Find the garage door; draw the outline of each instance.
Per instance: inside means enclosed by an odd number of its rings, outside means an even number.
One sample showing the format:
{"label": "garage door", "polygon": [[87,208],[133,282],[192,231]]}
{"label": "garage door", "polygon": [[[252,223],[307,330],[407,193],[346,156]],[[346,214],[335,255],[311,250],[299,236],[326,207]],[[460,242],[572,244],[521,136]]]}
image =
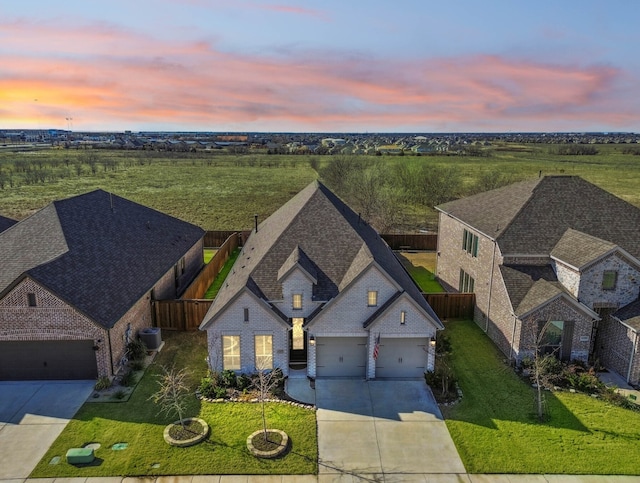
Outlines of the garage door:
{"label": "garage door", "polygon": [[40,380],[97,379],[97,368],[95,351],[93,349],[93,341],[88,340],[80,341],[24,341],[0,342],[0,380]]}
{"label": "garage door", "polygon": [[424,373],[427,362],[427,355],[428,342],[427,338],[390,338],[386,339],[381,339],[379,348],[378,357],[376,361],[376,378],[381,377],[388,377],[392,378],[405,377],[422,377]]}
{"label": "garage door", "polygon": [[366,370],[367,348],[367,337],[317,337],[316,360],[316,373],[318,377],[365,377]]}

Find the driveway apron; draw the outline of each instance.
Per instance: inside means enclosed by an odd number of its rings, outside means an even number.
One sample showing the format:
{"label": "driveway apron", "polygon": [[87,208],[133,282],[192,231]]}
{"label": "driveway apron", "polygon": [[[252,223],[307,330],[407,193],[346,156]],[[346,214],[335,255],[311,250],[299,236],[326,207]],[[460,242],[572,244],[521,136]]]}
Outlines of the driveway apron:
{"label": "driveway apron", "polygon": [[320,475],[337,474],[359,476],[387,481],[403,481],[426,474],[464,474],[465,470],[437,405],[428,387],[420,380],[369,381],[340,379],[317,379],[316,384],[316,395]]}
{"label": "driveway apron", "polygon": [[90,394],[96,381],[29,381],[27,382],[0,382],[0,479],[21,479],[27,477]]}

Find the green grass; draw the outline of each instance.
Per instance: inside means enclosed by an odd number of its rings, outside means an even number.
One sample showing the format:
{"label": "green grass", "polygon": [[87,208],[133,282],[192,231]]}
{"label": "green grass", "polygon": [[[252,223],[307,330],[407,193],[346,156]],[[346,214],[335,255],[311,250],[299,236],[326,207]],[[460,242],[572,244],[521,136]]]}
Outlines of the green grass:
{"label": "green grass", "polygon": [[[192,374],[190,382],[194,388],[206,371],[206,336],[202,333],[165,333],[166,345],[155,364],[150,367],[128,402],[85,404],[59,437],[33,471],[31,477],[74,477],[213,474],[309,474],[317,472],[317,447],[315,413],[305,409],[277,403],[268,403],[266,415],[269,426],[284,430],[291,438],[291,449],[286,456],[275,460],[262,460],[251,456],[246,448],[246,437],[262,427],[260,405],[248,403],[227,403],[221,404],[202,402],[193,397],[189,400],[187,416],[199,416],[211,426],[211,435],[205,442],[189,448],[170,447],[163,439],[163,428],[176,418],[159,417],[157,406],[147,399],[157,388],[154,375],[158,373],[160,364],[189,367]],[[67,464],[64,457],[68,448],[81,446],[90,442],[98,442],[102,447],[96,451],[96,465],[77,467]],[[129,448],[119,451],[111,450],[112,444],[127,442]],[[62,456],[61,462],[56,465],[48,464],[54,456]]]}
{"label": "green grass", "polygon": [[451,339],[453,350],[452,361],[464,395],[462,401],[455,406],[442,408],[449,430],[467,470],[471,473],[625,474],[640,475],[640,413],[613,406],[585,395],[562,392],[546,393],[550,418],[545,424],[536,421],[533,388],[516,376],[512,369],[502,363],[503,357],[488,338],[472,321],[453,321],[446,324],[446,332]]}
{"label": "green grass", "polygon": [[437,293],[444,292],[443,288],[437,280],[433,272],[435,269],[435,253],[429,253],[421,252],[419,253],[397,253],[398,257],[413,279],[420,288],[422,292],[429,293]]}
{"label": "green grass", "polygon": [[[330,156],[272,155],[253,154],[243,155],[200,153],[172,153],[96,150],[98,169],[94,174],[87,164],[80,164],[81,174],[76,173],[75,163],[88,155],[84,150],[51,149],[29,152],[0,151],[0,172],[12,175],[14,187],[7,182],[1,190],[0,215],[21,219],[54,200],[101,188],[198,225],[207,230],[252,229],[254,212],[263,220],[319,175],[310,166],[311,157],[318,160],[321,167],[330,161]],[[463,191],[484,174],[498,172],[514,180],[536,178],[539,173],[577,175],[640,207],[640,157],[622,153],[625,145],[596,145],[600,153],[594,156],[564,156],[556,154],[557,145],[532,144],[522,145],[498,143],[488,149],[493,154],[488,157],[448,156],[363,156],[368,159],[393,166],[401,164],[427,164],[431,166],[453,166],[462,176]],[[435,225],[438,216],[430,207],[405,205],[397,207],[399,217],[405,220],[401,225],[411,228]],[[26,173],[16,170],[15,163],[28,161],[34,169],[49,172],[45,181],[26,184]],[[103,162],[112,160],[114,164],[105,170]]]}
{"label": "green grass", "polygon": [[204,262],[205,264],[209,263],[214,256],[217,251],[217,249],[209,248],[204,248],[203,253],[204,258]]}
{"label": "green grass", "polygon": [[428,293],[435,293],[444,292],[444,290],[440,284],[435,278],[434,274],[425,268],[420,266],[412,266],[408,270],[410,274],[414,280],[418,285],[423,292]]}
{"label": "green grass", "polygon": [[[115,169],[105,170],[100,164],[94,175],[85,163],[79,176],[73,169],[73,161],[83,158],[83,151],[51,149],[42,151],[17,153],[0,152],[0,171],[14,170],[12,163],[19,159],[28,160],[37,167],[40,159],[44,162],[43,169],[52,172],[52,178],[35,184],[24,184],[22,173],[13,173],[15,187],[6,184],[0,191],[0,214],[17,219],[22,219],[53,200],[65,198],[100,188],[195,224],[206,230],[237,230],[253,228],[254,212],[263,220],[318,176],[306,158],[287,156],[244,156],[180,153],[177,157],[166,153],[96,150],[97,159],[113,158],[117,163]],[[69,168],[64,164],[65,159],[72,160]],[[56,163],[55,168],[45,163]]]}
{"label": "green grass", "polygon": [[207,290],[203,298],[206,299],[214,299],[218,293],[230,271],[233,266],[239,255],[240,251],[239,249],[235,249],[231,254],[229,258],[210,286]]}

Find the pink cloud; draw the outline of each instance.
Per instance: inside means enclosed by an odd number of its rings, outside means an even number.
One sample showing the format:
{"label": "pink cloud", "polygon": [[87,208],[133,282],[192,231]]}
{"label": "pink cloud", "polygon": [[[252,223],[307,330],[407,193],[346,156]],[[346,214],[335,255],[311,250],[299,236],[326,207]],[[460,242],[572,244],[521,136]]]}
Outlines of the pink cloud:
{"label": "pink cloud", "polygon": [[173,43],[107,25],[76,27],[23,22],[0,23],[0,39],[6,47],[0,57],[3,70],[0,79],[0,126],[28,125],[35,118],[54,127],[65,127],[65,117],[73,116],[76,130],[112,126],[171,124],[177,129],[184,127],[213,130],[232,125],[240,129],[353,130],[505,130],[540,130],[581,129],[589,125],[637,129],[639,104],[629,94],[637,83],[630,74],[610,66],[556,65],[487,55],[452,58],[427,58],[410,61],[384,58],[349,59],[336,55],[315,55],[312,62],[304,54],[274,58],[226,53],[205,42]]}

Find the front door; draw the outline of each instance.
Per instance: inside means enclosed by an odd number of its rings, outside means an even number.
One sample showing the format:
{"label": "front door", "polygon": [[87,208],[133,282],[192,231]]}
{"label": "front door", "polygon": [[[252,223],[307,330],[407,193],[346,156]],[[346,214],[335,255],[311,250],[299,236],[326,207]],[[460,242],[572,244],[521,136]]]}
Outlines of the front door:
{"label": "front door", "polygon": [[307,361],[307,332],[303,330],[304,318],[292,318],[292,328],[289,334],[289,340],[290,352],[289,357],[290,365],[295,365],[295,368],[301,368],[306,367]]}

